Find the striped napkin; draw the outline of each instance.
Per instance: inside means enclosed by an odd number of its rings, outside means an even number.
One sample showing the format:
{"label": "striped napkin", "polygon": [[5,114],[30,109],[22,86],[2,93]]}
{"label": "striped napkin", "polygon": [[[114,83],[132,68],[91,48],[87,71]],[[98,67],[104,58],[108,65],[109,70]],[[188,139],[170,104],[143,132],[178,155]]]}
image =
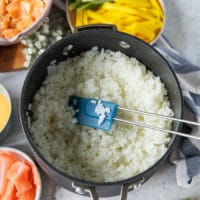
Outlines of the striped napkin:
{"label": "striped napkin", "polygon": [[[186,59],[177,51],[173,47],[170,43],[163,34],[161,37],[153,46],[164,56],[171,66],[176,74],[181,86],[184,102],[184,119],[189,120],[200,122],[200,66],[194,65]],[[190,187],[195,184],[200,183],[200,140],[191,139],[185,138],[181,138],[180,144],[179,148],[175,149],[170,159],[172,163],[176,164],[176,171],[177,185],[183,187]],[[184,125],[183,127],[183,131],[191,134],[200,137],[200,127],[196,126],[192,126]]]}

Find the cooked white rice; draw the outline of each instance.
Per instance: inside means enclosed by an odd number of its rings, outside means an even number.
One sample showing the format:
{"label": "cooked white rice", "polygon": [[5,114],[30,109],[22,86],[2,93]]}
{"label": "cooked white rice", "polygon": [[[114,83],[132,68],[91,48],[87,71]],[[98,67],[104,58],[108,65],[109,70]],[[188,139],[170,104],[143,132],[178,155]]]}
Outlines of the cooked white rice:
{"label": "cooked white rice", "polygon": [[[96,46],[89,51],[83,53],[79,56],[74,57],[60,63],[56,66],[49,67],[49,72],[42,86],[35,96],[32,106],[33,116],[31,119],[30,129],[34,140],[42,154],[50,163],[68,174],[82,179],[103,182],[121,180],[135,175],[145,170],[155,163],[165,152],[170,139],[169,135],[164,133],[125,124],[114,122],[111,131],[106,131],[98,130],[88,127],[75,124],[72,121],[72,113],[67,107],[68,97],[71,95],[108,100],[114,102],[123,107],[136,109],[166,115],[171,116],[173,115],[168,98],[166,89],[160,78],[156,76],[137,60],[129,57],[120,52],[114,52],[102,49],[99,51]],[[171,128],[171,122],[156,118],[140,116],[126,112],[120,112],[118,117],[135,121],[143,122],[158,126],[162,128]]]}

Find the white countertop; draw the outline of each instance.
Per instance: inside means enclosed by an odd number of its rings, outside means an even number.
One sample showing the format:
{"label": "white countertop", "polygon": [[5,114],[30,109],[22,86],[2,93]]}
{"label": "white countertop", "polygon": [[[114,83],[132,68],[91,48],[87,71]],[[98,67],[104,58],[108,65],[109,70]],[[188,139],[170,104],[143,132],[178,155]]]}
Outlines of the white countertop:
{"label": "white countertop", "polygon": [[166,25],[164,31],[165,36],[166,36],[175,48],[179,51],[188,59],[194,64],[200,66],[200,15],[199,11],[200,5],[200,1],[198,0],[174,0],[176,1],[170,0],[164,0],[166,11],[167,16],[166,21]]}
{"label": "white countertop", "polygon": [[[179,50],[183,55],[195,64],[200,66],[200,16],[199,12],[200,4],[200,0],[178,0],[174,1],[170,0],[164,0],[167,16],[164,34],[169,40],[175,48]],[[200,186],[198,185],[192,188],[187,189],[181,188],[176,185],[175,170],[175,166],[167,162],[163,166],[160,170],[156,172],[154,176],[144,184],[141,188],[129,193],[128,199],[147,200],[181,200],[188,197],[195,198],[200,195]],[[13,112],[12,121],[13,125],[9,131],[9,136],[0,142],[0,145],[6,145],[19,147],[21,149],[27,151],[27,142],[24,137],[20,124],[19,115],[19,100],[24,79],[27,73],[27,70],[9,73],[0,73],[0,81],[9,91],[13,105]],[[56,198],[56,200],[87,200],[90,198],[80,196],[63,189],[58,191],[60,198]],[[45,185],[43,186],[50,190],[43,195],[42,200],[49,200],[53,199],[52,194],[52,189],[55,188],[56,184],[44,175]],[[106,199],[110,200],[118,200],[120,197],[113,197]]]}

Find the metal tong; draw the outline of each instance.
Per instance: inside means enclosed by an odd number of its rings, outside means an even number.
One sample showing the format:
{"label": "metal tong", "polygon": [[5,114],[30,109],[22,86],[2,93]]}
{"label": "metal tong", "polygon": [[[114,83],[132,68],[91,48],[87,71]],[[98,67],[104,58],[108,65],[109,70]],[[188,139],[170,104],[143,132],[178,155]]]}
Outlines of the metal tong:
{"label": "metal tong", "polygon": [[200,123],[181,119],[176,118],[158,114],[147,112],[132,109],[124,108],[119,106],[115,103],[96,99],[86,98],[75,96],[70,96],[68,104],[73,107],[75,111],[75,115],[74,116],[77,120],[78,123],[84,125],[100,129],[106,130],[110,130],[112,126],[114,120],[132,125],[138,126],[155,130],[167,133],[178,135],[184,137],[200,140],[200,137],[172,130],[165,129],[139,122],[127,121],[129,120],[121,119],[116,117],[117,111],[120,110],[129,112],[133,112],[139,114],[146,115],[159,118],[175,121],[192,125],[200,126]]}

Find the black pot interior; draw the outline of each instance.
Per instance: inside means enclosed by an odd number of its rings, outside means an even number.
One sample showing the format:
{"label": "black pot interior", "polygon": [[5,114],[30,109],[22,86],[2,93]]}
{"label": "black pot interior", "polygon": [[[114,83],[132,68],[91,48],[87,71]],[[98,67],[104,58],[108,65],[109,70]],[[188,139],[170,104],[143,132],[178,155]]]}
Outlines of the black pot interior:
{"label": "black pot interior", "polygon": [[[168,94],[171,102],[171,106],[177,118],[181,118],[182,114],[182,98],[180,88],[176,78],[173,72],[168,64],[162,56],[151,46],[129,35],[113,30],[85,30],[78,33],[73,34],[69,36],[58,42],[52,46],[44,53],[40,56],[31,69],[28,74],[23,87],[21,99],[21,108],[20,112],[22,125],[25,133],[34,151],[39,154],[37,149],[33,142],[32,143],[31,135],[28,129],[28,125],[27,118],[26,114],[28,110],[28,106],[32,101],[33,97],[38,89],[40,88],[47,74],[47,68],[52,60],[56,60],[56,64],[64,60],[68,57],[71,57],[79,54],[84,51],[89,50],[93,47],[97,46],[101,48],[108,49],[115,51],[120,51],[131,57],[134,57],[141,61],[145,65],[156,75],[160,76],[162,81],[164,82],[168,90]],[[153,166],[149,170],[154,171],[159,164],[165,160],[172,148],[174,141],[176,137],[173,136],[170,144],[169,149],[163,157]],[[68,56],[63,55],[63,50],[67,45],[72,45],[73,48],[69,51]],[[180,127],[180,123],[173,123],[173,130],[178,130]],[[134,177],[133,177],[127,181],[134,181]],[[41,155],[40,156],[40,160],[42,160]],[[145,176],[145,173],[141,174]]]}

